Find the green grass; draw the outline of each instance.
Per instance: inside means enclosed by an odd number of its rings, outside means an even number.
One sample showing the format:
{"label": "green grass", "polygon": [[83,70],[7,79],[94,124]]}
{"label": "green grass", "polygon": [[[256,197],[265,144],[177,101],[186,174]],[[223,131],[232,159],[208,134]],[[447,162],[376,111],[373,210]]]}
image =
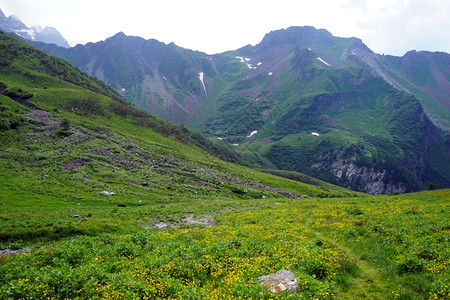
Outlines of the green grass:
{"label": "green grass", "polygon": [[[299,292],[291,298],[346,299],[362,298],[377,299],[422,299],[445,298],[448,294],[448,228],[449,190],[397,196],[374,196],[362,198],[328,199],[301,199],[297,200],[277,199],[184,201],[180,199],[173,206],[168,202],[161,201],[156,210],[154,205],[146,203],[138,207],[114,208],[101,203],[84,205],[74,211],[83,215],[90,211],[90,217],[83,219],[72,219],[63,210],[70,206],[54,203],[53,209],[31,204],[17,215],[19,208],[8,209],[1,217],[3,225],[6,219],[14,220],[14,233],[24,226],[36,226],[36,221],[46,223],[52,237],[66,230],[78,231],[76,236],[39,242],[30,245],[23,242],[11,243],[12,248],[31,247],[31,254],[19,254],[2,258],[0,265],[1,281],[0,290],[8,298],[52,297],[107,298],[137,298],[211,299],[260,297],[264,299],[283,299],[286,295],[267,292],[257,284],[256,278],[280,269],[291,269],[299,279]],[[212,226],[189,225],[183,221],[189,214],[198,219],[209,217]],[[149,220],[151,216],[172,226],[158,230]],[[211,212],[199,203],[210,206],[214,202]]]}

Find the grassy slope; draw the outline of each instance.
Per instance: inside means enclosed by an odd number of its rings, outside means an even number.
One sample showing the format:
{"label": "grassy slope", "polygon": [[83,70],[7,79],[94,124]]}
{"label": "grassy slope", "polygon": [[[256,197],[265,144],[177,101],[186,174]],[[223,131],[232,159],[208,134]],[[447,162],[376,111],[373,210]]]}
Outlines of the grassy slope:
{"label": "grassy slope", "polygon": [[[179,141],[179,132],[169,125],[141,115],[107,96],[88,91],[41,73],[35,75],[45,82],[45,89],[39,86],[36,77],[31,82],[20,60],[8,65],[10,72],[1,65],[0,81],[6,84],[3,92],[16,88],[15,95],[24,97],[19,101],[50,111],[37,120],[36,111],[26,119],[20,116],[33,111],[0,94],[1,115],[11,121],[17,120],[18,126],[0,130],[0,169],[0,242],[2,248],[19,249],[29,246],[31,253],[0,257],[0,294],[8,298],[155,298],[214,299],[248,297],[277,298],[257,285],[256,278],[281,268],[293,269],[299,279],[299,294],[293,298],[366,297],[372,298],[399,297],[423,298],[448,294],[448,239],[448,190],[400,196],[350,198],[353,192],[315,181],[314,186],[264,173],[221,161],[192,144],[192,140]],[[315,198],[291,200],[268,186],[305,195],[310,192]],[[62,119],[70,120],[70,128],[64,132],[59,124]],[[189,221],[190,214],[195,220],[215,226],[205,227]],[[103,190],[116,192],[113,196],[99,195]],[[300,179],[293,172],[282,176]],[[345,198],[317,198],[317,196],[340,196]],[[155,228],[162,222],[169,226],[164,229]]]}

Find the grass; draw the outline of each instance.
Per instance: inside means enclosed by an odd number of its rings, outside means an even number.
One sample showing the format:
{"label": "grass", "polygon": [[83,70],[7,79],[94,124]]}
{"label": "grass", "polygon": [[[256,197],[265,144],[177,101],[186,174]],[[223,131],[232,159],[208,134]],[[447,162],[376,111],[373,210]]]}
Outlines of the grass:
{"label": "grass", "polygon": [[[315,298],[320,299],[338,298],[343,299],[365,298],[374,299],[429,299],[448,297],[448,210],[449,190],[442,190],[397,196],[374,196],[361,198],[327,199],[283,199],[182,201],[175,203],[161,201],[156,210],[154,204],[114,209],[104,204],[82,206],[75,211],[81,214],[92,213],[87,219],[71,219],[63,210],[69,206],[61,204],[57,206],[59,213],[47,214],[51,209],[37,206],[21,209],[20,219],[34,220],[45,219],[54,234],[65,224],[73,230],[86,228],[86,233],[29,246],[32,253],[3,257],[0,266],[2,277],[0,291],[9,298],[119,298],[140,298],[205,299],[244,298],[283,299],[285,294],[273,294],[260,287],[256,281],[257,277],[283,269],[293,270],[299,280],[299,292],[291,297],[295,299]],[[213,214],[213,226],[190,225],[182,221],[191,214],[200,219]],[[157,215],[171,226],[163,229],[155,228],[148,220]],[[10,211],[2,216],[3,225],[6,218],[13,219],[16,227],[26,226]],[[108,229],[96,227],[109,222],[116,225]],[[205,208],[214,201],[214,208],[210,212]]]}

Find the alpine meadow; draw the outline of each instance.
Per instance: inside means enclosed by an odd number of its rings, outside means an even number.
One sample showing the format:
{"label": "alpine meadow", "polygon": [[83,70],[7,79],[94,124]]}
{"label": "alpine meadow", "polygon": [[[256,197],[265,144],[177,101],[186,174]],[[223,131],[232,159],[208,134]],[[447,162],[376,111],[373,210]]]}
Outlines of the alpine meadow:
{"label": "alpine meadow", "polygon": [[[338,38],[312,27],[295,27],[268,33],[258,45],[212,55],[120,33],[104,41],[68,48],[26,40],[0,30],[0,299],[448,299],[450,295],[450,184],[449,99],[450,57],[447,53],[409,52],[403,57],[376,55],[357,38]],[[267,275],[292,274],[290,281],[266,281]]]}

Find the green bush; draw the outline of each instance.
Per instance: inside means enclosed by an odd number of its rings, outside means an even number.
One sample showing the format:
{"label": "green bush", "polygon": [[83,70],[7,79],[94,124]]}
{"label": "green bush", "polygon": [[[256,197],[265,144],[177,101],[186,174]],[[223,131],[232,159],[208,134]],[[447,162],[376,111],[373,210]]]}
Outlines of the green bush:
{"label": "green bush", "polygon": [[20,88],[12,87],[13,88],[6,89],[3,93],[4,95],[9,97],[14,100],[27,100],[34,96],[33,95],[33,94],[24,90]]}

